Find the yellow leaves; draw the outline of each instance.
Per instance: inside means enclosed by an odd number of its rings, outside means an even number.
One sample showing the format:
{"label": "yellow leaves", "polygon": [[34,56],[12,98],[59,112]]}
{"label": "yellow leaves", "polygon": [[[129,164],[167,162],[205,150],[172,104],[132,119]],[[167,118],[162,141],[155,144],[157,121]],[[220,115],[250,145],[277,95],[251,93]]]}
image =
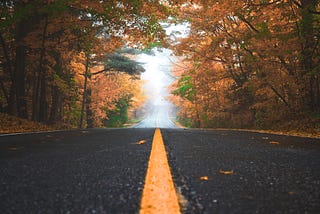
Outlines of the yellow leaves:
{"label": "yellow leaves", "polygon": [[[141,80],[137,79],[133,79],[129,74],[123,73],[119,73],[115,72],[113,73],[109,72],[108,75],[104,75],[103,73],[96,75],[92,78],[92,100],[91,107],[94,112],[96,123],[100,125],[99,122],[103,118],[109,117],[106,114],[106,110],[113,110],[115,107],[115,103],[123,97],[128,95],[132,96],[132,102],[130,107],[129,112],[134,112],[134,109],[138,108],[143,104],[144,98],[142,94],[141,85]],[[102,67],[95,67],[92,72],[98,71]]]}
{"label": "yellow leaves", "polygon": [[275,145],[279,145],[280,143],[275,141],[271,141],[270,144]]}
{"label": "yellow leaves", "polygon": [[234,174],[234,170],[229,171],[221,170],[220,168],[219,173],[222,174],[226,175],[230,175]]}
{"label": "yellow leaves", "polygon": [[138,145],[142,145],[146,143],[146,140],[141,140],[136,143]]}
{"label": "yellow leaves", "polygon": [[[235,171],[233,170],[226,170],[220,169],[218,172],[219,174],[224,175],[234,175],[235,173]],[[209,177],[210,176],[207,175],[199,177],[199,180],[204,181],[209,181]],[[212,180],[211,178],[210,180]]]}
{"label": "yellow leaves", "polygon": [[199,179],[202,181],[208,181],[209,179],[209,177],[207,176],[201,176]]}
{"label": "yellow leaves", "polygon": [[23,132],[40,131],[44,131],[53,130],[54,128],[43,124],[29,121],[25,119],[17,118],[19,117],[10,116],[6,114],[2,113],[0,113],[0,133],[6,134],[7,133],[18,133]]}

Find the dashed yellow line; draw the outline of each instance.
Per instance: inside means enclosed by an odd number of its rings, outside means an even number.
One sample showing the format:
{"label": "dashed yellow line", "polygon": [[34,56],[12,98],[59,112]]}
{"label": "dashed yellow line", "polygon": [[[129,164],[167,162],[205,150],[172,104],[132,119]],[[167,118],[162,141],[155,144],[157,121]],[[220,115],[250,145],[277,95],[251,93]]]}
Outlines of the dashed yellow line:
{"label": "dashed yellow line", "polygon": [[160,129],[157,128],[155,132],[152,144],[152,148],[149,160],[147,172],[141,203],[140,210],[140,214],[173,214],[180,213],[180,209],[177,195],[175,189],[170,170]]}

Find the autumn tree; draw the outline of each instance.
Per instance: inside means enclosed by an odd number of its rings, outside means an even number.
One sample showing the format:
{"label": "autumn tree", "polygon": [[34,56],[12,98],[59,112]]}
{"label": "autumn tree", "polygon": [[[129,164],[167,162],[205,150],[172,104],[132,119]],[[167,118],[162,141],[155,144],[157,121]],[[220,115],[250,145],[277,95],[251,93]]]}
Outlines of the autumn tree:
{"label": "autumn tree", "polygon": [[[212,114],[207,114],[203,120],[201,116],[195,119],[202,121],[195,126],[208,126],[204,121],[210,121],[209,126],[250,127],[254,126],[265,127],[275,126],[275,120],[279,123],[296,118],[312,118],[311,127],[316,125],[316,116],[319,112],[319,72],[317,66],[319,49],[318,42],[319,32],[318,1],[286,1],[274,0],[272,1],[193,1],[197,4],[185,5],[182,9],[182,17],[190,19],[191,29],[189,38],[185,39],[176,47],[177,53],[181,53],[193,66],[187,73],[194,87],[199,84],[197,91],[202,90],[200,99],[195,100],[198,106],[209,107]],[[220,107],[209,104],[211,103],[220,103]],[[213,96],[218,89],[220,96]],[[222,97],[226,98],[222,104],[220,101]],[[228,124],[223,123],[228,120]]]}
{"label": "autumn tree", "polygon": [[[153,42],[160,42],[165,34],[157,20],[164,19],[171,11],[167,8],[171,3],[152,2],[144,0],[103,1],[61,0],[48,1],[40,0],[28,0],[24,1],[1,1],[0,40],[1,49],[0,60],[1,64],[0,69],[1,80],[0,85],[1,111],[24,118],[50,123],[59,122],[75,125],[81,115],[81,92],[85,93],[89,88],[83,89],[84,79],[91,77],[90,69],[101,62],[115,49],[124,45],[142,48]],[[89,100],[87,100],[87,120],[90,120]]]}

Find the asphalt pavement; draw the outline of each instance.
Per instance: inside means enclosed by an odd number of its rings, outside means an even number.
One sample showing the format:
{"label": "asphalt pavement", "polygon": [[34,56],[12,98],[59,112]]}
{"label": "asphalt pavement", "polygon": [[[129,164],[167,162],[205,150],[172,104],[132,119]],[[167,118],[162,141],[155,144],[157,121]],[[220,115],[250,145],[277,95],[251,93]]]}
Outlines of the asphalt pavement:
{"label": "asphalt pavement", "polygon": [[169,163],[171,167],[175,184],[187,201],[183,208],[185,213],[288,213],[320,213],[320,139],[315,139],[283,136],[240,131],[194,130],[184,130],[162,129],[162,133],[169,159]]}
{"label": "asphalt pavement", "polygon": [[[154,129],[94,129],[92,130],[85,130],[11,136],[0,137],[0,213],[19,213],[23,214],[52,213],[138,213],[151,146]],[[139,144],[140,140],[145,140],[145,144]]]}
{"label": "asphalt pavement", "polygon": [[[139,213],[140,204],[151,146],[154,129],[94,129],[0,137],[0,201],[1,213]],[[282,136],[249,132],[183,129],[161,129],[175,186],[181,198],[180,203],[183,213],[320,213],[320,140],[316,139]]]}

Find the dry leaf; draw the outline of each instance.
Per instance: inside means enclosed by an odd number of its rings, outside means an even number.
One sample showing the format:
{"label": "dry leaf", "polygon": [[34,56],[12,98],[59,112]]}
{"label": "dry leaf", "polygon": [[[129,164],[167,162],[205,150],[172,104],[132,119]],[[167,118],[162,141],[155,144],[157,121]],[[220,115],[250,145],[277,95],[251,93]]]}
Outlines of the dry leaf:
{"label": "dry leaf", "polygon": [[209,180],[208,176],[203,176],[199,178],[201,179],[199,180],[205,181]]}
{"label": "dry leaf", "polygon": [[146,140],[141,140],[136,143],[138,145],[140,145],[145,144]]}
{"label": "dry leaf", "polygon": [[222,174],[229,175],[234,174],[234,170],[229,171],[219,170],[219,173]]}
{"label": "dry leaf", "polygon": [[25,148],[23,147],[10,147],[9,150],[14,151],[15,151]]}
{"label": "dry leaf", "polygon": [[270,144],[275,145],[279,145],[280,143],[275,141],[271,141]]}
{"label": "dry leaf", "polygon": [[290,195],[295,195],[297,193],[295,192],[291,191],[287,193]]}

